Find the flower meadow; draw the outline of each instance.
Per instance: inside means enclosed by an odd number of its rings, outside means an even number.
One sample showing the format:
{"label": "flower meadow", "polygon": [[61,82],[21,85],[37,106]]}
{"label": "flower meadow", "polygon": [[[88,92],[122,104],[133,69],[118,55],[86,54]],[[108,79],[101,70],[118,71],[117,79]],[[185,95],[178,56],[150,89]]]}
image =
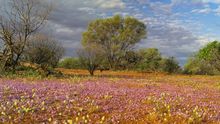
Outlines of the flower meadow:
{"label": "flower meadow", "polygon": [[4,123],[9,124],[13,123],[22,124],[28,123],[57,124],[61,123],[64,124],[82,124],[91,123],[104,124],[108,123],[113,124],[117,123],[132,124],[140,123],[141,124],[168,124],[172,123],[181,124],[220,123],[220,86],[219,77],[191,76],[152,76],[141,78],[118,78],[96,77],[92,78],[84,77],[79,77],[64,79],[31,80],[29,79],[0,79],[0,123]]}

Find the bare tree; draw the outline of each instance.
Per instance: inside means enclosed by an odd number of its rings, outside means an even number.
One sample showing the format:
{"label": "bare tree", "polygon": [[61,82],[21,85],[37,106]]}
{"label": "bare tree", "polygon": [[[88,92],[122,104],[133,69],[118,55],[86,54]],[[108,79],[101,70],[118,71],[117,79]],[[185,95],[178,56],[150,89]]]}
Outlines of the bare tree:
{"label": "bare tree", "polygon": [[5,20],[1,17],[0,18],[0,38],[1,48],[0,55],[1,69],[5,69],[4,68],[11,65],[12,64],[13,54],[14,56],[13,45],[13,37],[15,33],[13,32],[15,32],[11,27],[10,23]]}
{"label": "bare tree", "polygon": [[81,63],[82,66],[88,70],[91,76],[93,76],[95,71],[100,65],[103,60],[103,51],[100,46],[99,46],[96,44],[87,44],[87,45],[82,48],[84,49],[79,50],[78,53],[79,59]]}
{"label": "bare tree", "polygon": [[[11,64],[13,68],[14,69],[22,55],[29,39],[34,34],[43,26],[48,18],[50,12],[51,12],[52,8],[50,4],[40,0],[10,0],[8,1],[7,10],[6,8],[3,14],[2,12],[0,23],[0,37],[2,40],[4,44],[4,50],[2,51],[10,51],[6,53],[11,57],[7,58],[13,62]],[[3,56],[5,56],[4,53]]]}
{"label": "bare tree", "polygon": [[25,52],[25,56],[28,61],[34,64],[38,65],[39,68],[43,69],[44,72],[48,73],[50,72],[50,68],[55,68],[57,65],[59,61],[63,56],[64,52],[64,49],[62,45],[57,41],[47,36],[40,34],[42,35],[37,35],[30,40],[32,41],[28,42],[27,50],[26,48]]}

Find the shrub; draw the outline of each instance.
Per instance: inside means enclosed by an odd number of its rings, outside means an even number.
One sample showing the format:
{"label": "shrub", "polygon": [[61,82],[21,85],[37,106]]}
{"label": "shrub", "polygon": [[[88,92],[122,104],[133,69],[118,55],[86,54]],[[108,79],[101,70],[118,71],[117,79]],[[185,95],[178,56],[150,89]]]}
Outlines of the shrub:
{"label": "shrub", "polygon": [[177,73],[181,72],[181,67],[180,67],[178,62],[174,57],[171,57],[167,58],[163,58],[161,62],[161,68],[163,72],[173,73]]}
{"label": "shrub", "polygon": [[137,66],[137,69],[143,71],[158,71],[159,69],[159,67],[161,59],[162,59],[161,54],[158,49],[154,48],[149,48],[147,49],[142,49],[139,51],[139,55],[141,58],[141,59]]}
{"label": "shrub", "polygon": [[28,47],[27,47],[25,56],[26,60],[30,62],[38,65],[38,68],[42,69],[45,73],[49,74],[51,71],[51,69],[55,68],[57,65],[59,61],[62,57],[64,53],[64,49],[61,45],[60,43],[59,43],[55,40],[46,36],[42,35],[37,35],[39,36],[34,37],[29,43]]}
{"label": "shrub", "polygon": [[215,75],[220,74],[220,42],[216,41],[209,43],[204,47],[197,52],[197,53],[189,58],[185,66],[184,71],[185,73],[192,74],[198,74]]}
{"label": "shrub", "polygon": [[83,68],[78,58],[67,58],[63,59],[63,60],[59,62],[58,67],[68,69],[82,69]]}

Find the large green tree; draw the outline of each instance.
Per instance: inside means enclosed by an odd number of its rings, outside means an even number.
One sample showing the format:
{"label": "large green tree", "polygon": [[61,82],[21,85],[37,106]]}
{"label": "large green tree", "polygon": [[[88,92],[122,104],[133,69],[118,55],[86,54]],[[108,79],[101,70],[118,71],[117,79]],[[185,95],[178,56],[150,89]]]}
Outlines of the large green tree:
{"label": "large green tree", "polygon": [[210,43],[209,44],[199,51],[198,56],[201,59],[206,61],[219,71],[220,71],[220,42],[216,41]]}
{"label": "large green tree", "polygon": [[115,16],[110,18],[102,19],[98,19],[91,22],[88,27],[87,31],[83,33],[82,44],[85,46],[90,43],[100,44],[99,45],[104,52],[103,53],[111,69],[116,69],[118,65],[120,65],[121,60],[125,57],[127,52],[132,50],[132,49],[135,45],[137,43],[142,39],[146,38],[146,27],[144,23],[132,17],[126,17],[124,18],[118,15]]}
{"label": "large green tree", "polygon": [[216,41],[215,41],[208,43],[208,44],[197,52],[194,56],[189,59],[185,66],[185,71],[189,73],[196,74],[220,74],[220,42]]}

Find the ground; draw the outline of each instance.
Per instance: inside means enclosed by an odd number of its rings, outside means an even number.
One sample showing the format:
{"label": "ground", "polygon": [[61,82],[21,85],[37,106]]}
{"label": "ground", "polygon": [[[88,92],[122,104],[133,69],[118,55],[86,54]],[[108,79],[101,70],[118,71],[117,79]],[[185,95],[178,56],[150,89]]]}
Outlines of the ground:
{"label": "ground", "polygon": [[165,124],[174,123],[181,124],[190,123],[194,124],[205,123],[220,123],[220,76],[192,76],[176,75],[154,74],[131,72],[108,72],[111,76],[107,76],[107,72],[104,72],[102,77],[100,72],[98,73],[99,77],[90,77],[83,75],[83,71],[74,72],[80,75],[66,78],[57,79],[53,78],[49,79],[12,79],[4,78],[0,79],[0,123],[65,123],[69,124],[76,123],[126,123],[155,124],[160,123]]}

